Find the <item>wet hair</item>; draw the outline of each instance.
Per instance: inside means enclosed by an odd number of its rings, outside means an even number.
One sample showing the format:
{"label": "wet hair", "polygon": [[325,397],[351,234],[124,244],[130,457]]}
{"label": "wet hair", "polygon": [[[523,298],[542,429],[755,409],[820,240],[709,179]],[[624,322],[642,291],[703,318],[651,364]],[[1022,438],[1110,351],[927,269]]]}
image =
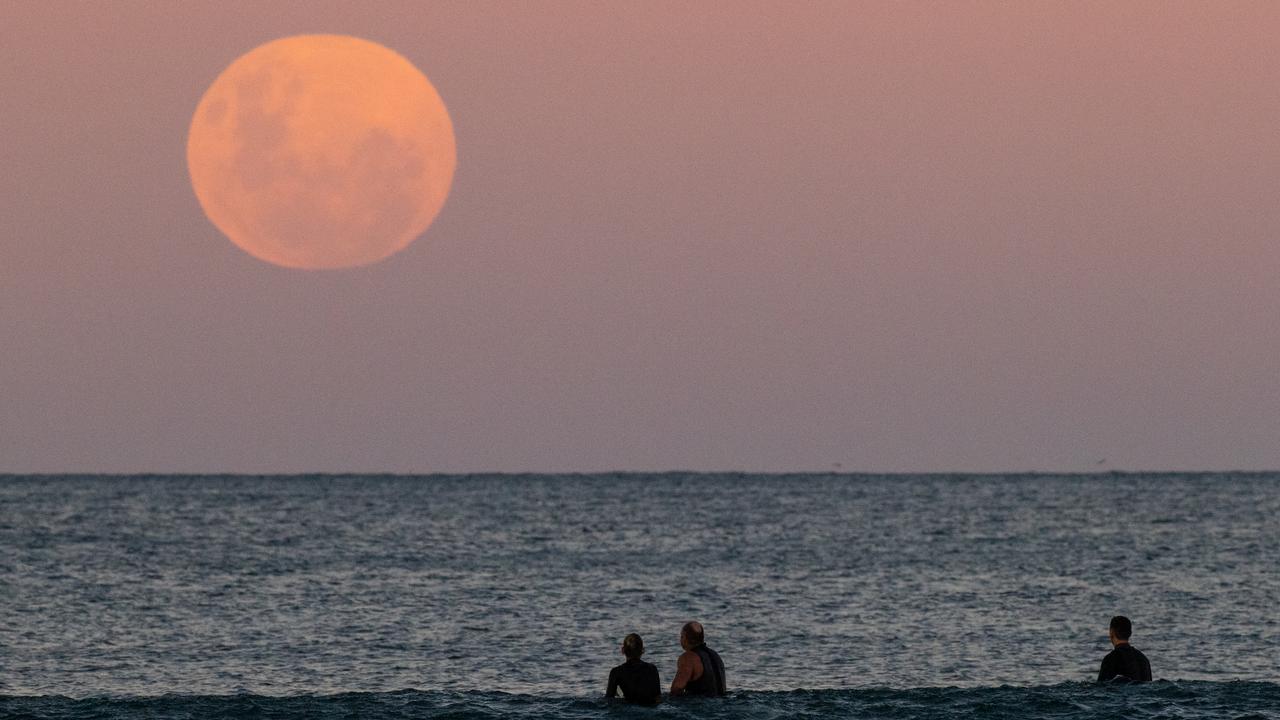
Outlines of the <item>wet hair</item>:
{"label": "wet hair", "polygon": [[635,633],[631,633],[624,638],[622,647],[625,655],[628,659],[641,657],[644,651],[644,645],[641,636]]}
{"label": "wet hair", "polygon": [[1132,625],[1130,619],[1124,616],[1115,616],[1111,618],[1109,627],[1113,631],[1118,639],[1123,640],[1127,640],[1131,637],[1132,631]]}
{"label": "wet hair", "polygon": [[684,625],[681,632],[687,638],[690,645],[695,647],[704,643],[704,630],[700,623],[694,621],[690,621]]}

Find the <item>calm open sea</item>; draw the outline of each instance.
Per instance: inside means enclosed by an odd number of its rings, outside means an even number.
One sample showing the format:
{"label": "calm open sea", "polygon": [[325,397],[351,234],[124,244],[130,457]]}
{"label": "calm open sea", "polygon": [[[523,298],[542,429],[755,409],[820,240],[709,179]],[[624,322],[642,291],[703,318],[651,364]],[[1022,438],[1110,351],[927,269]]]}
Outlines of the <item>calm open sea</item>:
{"label": "calm open sea", "polygon": [[[911,718],[1280,717],[1280,474],[1048,476],[719,475],[673,473],[580,476],[0,477],[0,717],[60,718],[133,717],[508,717]],[[705,623],[708,642],[723,655],[733,696],[728,701],[669,703],[654,710],[613,707],[599,699],[625,633],[640,632],[667,685],[675,667],[678,627],[689,618]],[[1112,614],[1127,614],[1160,682],[1132,687],[1093,686]]]}

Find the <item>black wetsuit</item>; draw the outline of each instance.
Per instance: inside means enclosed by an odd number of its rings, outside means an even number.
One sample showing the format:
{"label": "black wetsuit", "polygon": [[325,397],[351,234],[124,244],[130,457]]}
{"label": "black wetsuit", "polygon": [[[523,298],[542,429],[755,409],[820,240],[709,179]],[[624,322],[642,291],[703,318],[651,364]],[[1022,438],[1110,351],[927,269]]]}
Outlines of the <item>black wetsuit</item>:
{"label": "black wetsuit", "polygon": [[616,697],[618,689],[621,689],[623,697],[630,703],[653,705],[659,700],[661,693],[661,686],[657,668],[652,664],[636,658],[629,658],[627,662],[612,669],[609,676],[606,695],[610,698]]}
{"label": "black wetsuit", "polygon": [[1114,680],[1132,682],[1149,682],[1153,679],[1149,662],[1143,653],[1126,643],[1115,647],[1103,660],[1097,682],[1105,682]]}
{"label": "black wetsuit", "polygon": [[721,697],[727,693],[725,681],[724,665],[719,655],[713,650],[703,644],[690,650],[698,655],[702,664],[703,671],[700,677],[687,683],[684,693],[691,696]]}

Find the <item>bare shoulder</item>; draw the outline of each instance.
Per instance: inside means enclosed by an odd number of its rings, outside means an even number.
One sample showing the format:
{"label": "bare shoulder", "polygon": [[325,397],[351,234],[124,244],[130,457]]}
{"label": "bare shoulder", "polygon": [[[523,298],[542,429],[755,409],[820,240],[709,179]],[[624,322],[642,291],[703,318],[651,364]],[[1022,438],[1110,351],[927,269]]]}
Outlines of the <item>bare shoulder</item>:
{"label": "bare shoulder", "polygon": [[691,650],[685,650],[680,656],[678,660],[678,665],[683,666],[687,666],[693,669],[701,668],[701,660],[699,654]]}

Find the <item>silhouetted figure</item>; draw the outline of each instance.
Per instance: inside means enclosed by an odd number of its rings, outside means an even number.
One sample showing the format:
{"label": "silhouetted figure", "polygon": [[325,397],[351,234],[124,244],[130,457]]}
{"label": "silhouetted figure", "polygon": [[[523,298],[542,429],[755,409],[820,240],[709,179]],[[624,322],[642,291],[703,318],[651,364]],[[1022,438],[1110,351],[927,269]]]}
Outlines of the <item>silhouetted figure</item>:
{"label": "silhouetted figure", "polygon": [[1109,627],[1109,637],[1114,649],[1103,660],[1097,682],[1118,681],[1116,682],[1149,682],[1153,679],[1149,662],[1144,654],[1129,644],[1132,631],[1131,621],[1125,616],[1116,616],[1111,619]]}
{"label": "silhouetted figure", "polygon": [[688,622],[683,626],[680,636],[680,643],[685,652],[678,658],[677,671],[669,692],[673,697],[683,695],[694,696],[721,697],[727,693],[723,663],[719,655],[705,644],[703,627],[698,622]]}
{"label": "silhouetted figure", "polygon": [[661,697],[659,673],[654,665],[639,659],[645,650],[642,639],[638,634],[632,633],[625,637],[620,650],[627,659],[625,663],[612,669],[609,676],[606,694],[607,698],[616,698],[619,688],[627,702],[644,705],[654,705],[660,702]]}

